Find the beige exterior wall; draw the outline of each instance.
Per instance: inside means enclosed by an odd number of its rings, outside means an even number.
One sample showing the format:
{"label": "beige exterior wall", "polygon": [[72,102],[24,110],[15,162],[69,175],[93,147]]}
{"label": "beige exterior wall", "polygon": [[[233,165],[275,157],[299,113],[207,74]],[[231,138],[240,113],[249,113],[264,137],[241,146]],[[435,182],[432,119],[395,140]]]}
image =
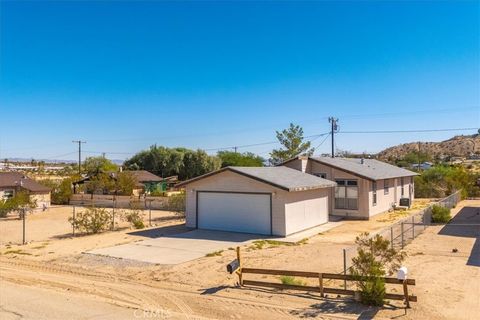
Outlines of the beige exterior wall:
{"label": "beige exterior wall", "polygon": [[47,193],[34,193],[30,194],[30,199],[34,201],[36,201],[37,207],[41,209],[45,205],[47,208],[51,206],[51,193],[49,192]]}
{"label": "beige exterior wall", "polygon": [[[30,198],[32,201],[36,201],[37,207],[38,208],[43,208],[44,203],[47,207],[51,207],[51,193],[49,192],[47,193],[30,193]],[[6,187],[8,188],[0,188],[0,200],[4,199],[5,193],[7,191],[13,191],[14,196],[15,194],[15,188],[10,188]]]}
{"label": "beige exterior wall", "polygon": [[[401,178],[396,178],[388,179],[388,192],[386,195],[384,189],[385,180],[377,180],[377,203],[373,206],[373,181],[352,174],[315,161],[309,160],[305,166],[305,160],[297,159],[284,164],[288,167],[299,170],[304,166],[306,173],[315,174],[326,174],[325,178],[329,180],[343,179],[358,180],[358,210],[351,210],[335,209],[335,190],[332,188],[329,195],[331,200],[329,206],[331,214],[354,218],[366,219],[377,214],[382,213],[391,209],[393,203],[399,206],[399,201],[402,196]],[[412,203],[414,199],[414,190],[413,177],[404,177],[404,197],[410,197]]]}
{"label": "beige exterior wall", "polygon": [[319,225],[328,222],[328,200],[329,190],[328,188],[296,192],[289,192],[230,171],[225,171],[191,183],[186,186],[186,223],[187,227],[196,228],[196,197],[197,191],[249,192],[272,193],[272,235],[284,236]]}
{"label": "beige exterior wall", "polygon": [[221,191],[244,192],[253,192],[272,193],[272,234],[282,236],[286,235],[285,220],[285,203],[286,199],[285,194],[288,192],[230,171],[223,171],[223,172],[192,182],[186,186],[186,226],[192,228],[196,228],[196,191]]}
{"label": "beige exterior wall", "polygon": [[[294,233],[320,225],[328,222],[329,205],[328,201],[331,188],[324,188],[301,192],[287,192],[281,196],[284,198],[285,206],[286,235]],[[275,196],[271,201],[275,201]]]}

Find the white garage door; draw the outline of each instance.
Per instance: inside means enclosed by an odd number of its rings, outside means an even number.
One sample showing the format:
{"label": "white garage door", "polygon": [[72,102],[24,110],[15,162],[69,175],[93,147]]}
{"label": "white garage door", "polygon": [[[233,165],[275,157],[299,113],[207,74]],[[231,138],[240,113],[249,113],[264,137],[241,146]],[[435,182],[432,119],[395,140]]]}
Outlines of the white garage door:
{"label": "white garage door", "polygon": [[235,193],[213,192],[199,192],[197,200],[197,214],[198,228],[205,229],[219,230],[271,235],[271,194],[265,194]]}

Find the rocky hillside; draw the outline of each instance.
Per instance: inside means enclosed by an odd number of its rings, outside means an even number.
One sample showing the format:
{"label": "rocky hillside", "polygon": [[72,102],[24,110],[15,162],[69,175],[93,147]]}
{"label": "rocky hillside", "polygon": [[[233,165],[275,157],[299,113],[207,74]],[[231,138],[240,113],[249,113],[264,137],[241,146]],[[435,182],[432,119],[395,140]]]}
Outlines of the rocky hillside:
{"label": "rocky hillside", "polygon": [[440,142],[415,142],[407,143],[385,149],[378,154],[379,159],[400,159],[410,152],[418,152],[427,153],[435,158],[443,156],[456,156],[465,157],[473,153],[480,153],[480,134],[475,134],[473,135],[466,135],[456,136],[450,139]]}

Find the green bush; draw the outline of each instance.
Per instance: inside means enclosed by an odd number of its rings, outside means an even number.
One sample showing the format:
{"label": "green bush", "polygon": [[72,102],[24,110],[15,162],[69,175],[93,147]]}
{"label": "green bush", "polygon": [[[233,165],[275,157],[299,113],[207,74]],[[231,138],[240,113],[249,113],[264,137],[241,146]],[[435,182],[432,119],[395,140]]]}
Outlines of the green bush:
{"label": "green bush", "polygon": [[451,217],[451,211],[449,208],[437,205],[432,206],[432,222],[437,223],[446,223],[450,221]]}
{"label": "green bush", "polygon": [[379,235],[375,235],[375,237],[369,238],[368,233],[364,233],[355,239],[358,246],[356,257],[352,258],[351,274],[358,279],[357,284],[360,291],[361,302],[367,305],[383,306],[386,291],[384,277],[398,269],[405,258],[405,253],[396,250],[390,246],[390,242]]}
{"label": "green bush", "polygon": [[184,214],[185,210],[185,205],[186,197],[185,192],[180,192],[182,193],[174,194],[168,197],[168,202],[167,206],[168,210],[173,211],[174,211],[180,214]]}
{"label": "green bush", "polygon": [[141,229],[145,228],[145,225],[143,221],[144,217],[144,214],[138,209],[133,209],[128,211],[124,212],[123,217],[126,221],[130,223],[135,229]]}
{"label": "green bush", "polygon": [[30,196],[24,192],[17,192],[14,197],[4,200],[0,199],[0,218],[6,217],[9,213],[23,209],[30,210],[36,208],[36,201],[31,200]]}
{"label": "green bush", "polygon": [[98,233],[107,230],[111,225],[112,221],[112,213],[103,208],[99,208],[91,207],[92,208],[87,208],[85,212],[78,212],[73,220],[73,217],[69,217],[68,220],[74,228],[87,233]]}
{"label": "green bush", "polygon": [[280,279],[282,283],[283,284],[288,285],[292,285],[305,286],[306,284],[305,282],[292,276],[281,276]]}

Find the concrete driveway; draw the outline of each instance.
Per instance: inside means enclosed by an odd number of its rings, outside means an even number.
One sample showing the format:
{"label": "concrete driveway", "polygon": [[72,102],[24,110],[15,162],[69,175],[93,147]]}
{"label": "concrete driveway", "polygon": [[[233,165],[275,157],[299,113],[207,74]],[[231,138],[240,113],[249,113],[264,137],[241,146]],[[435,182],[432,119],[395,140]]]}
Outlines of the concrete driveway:
{"label": "concrete driveway", "polygon": [[98,249],[87,252],[88,253],[118,258],[135,260],[149,263],[169,265],[173,265],[204,257],[206,254],[244,244],[257,239],[262,239],[261,235],[227,232],[220,231],[202,230],[198,229],[182,233],[162,236],[160,237],[112,247]]}

